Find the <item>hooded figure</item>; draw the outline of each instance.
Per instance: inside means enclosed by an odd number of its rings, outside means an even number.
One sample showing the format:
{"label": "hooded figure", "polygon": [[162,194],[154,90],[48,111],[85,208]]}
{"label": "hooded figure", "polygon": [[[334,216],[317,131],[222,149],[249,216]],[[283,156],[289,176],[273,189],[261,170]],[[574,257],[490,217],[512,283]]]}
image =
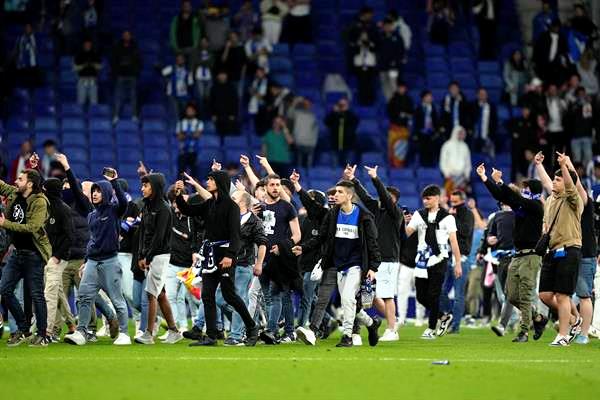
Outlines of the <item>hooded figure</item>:
{"label": "hooded figure", "polygon": [[258,327],[249,313],[244,302],[235,291],[234,283],[235,265],[241,246],[240,208],[230,197],[229,192],[231,183],[228,174],[223,171],[213,171],[208,174],[207,189],[212,194],[211,198],[200,204],[190,204],[186,202],[181,191],[177,194],[176,204],[183,215],[199,216],[204,220],[206,231],[204,246],[217,242],[222,243],[213,247],[212,252],[216,269],[210,272],[203,272],[202,277],[203,286],[202,295],[207,329],[206,336],[200,341],[191,345],[196,346],[214,346],[217,342],[216,309],[216,301],[215,296],[217,287],[220,283],[223,297],[241,317],[245,324],[247,337],[246,345],[254,346],[258,339]]}
{"label": "hooded figure", "polygon": [[455,126],[452,131],[451,137],[442,146],[440,154],[440,169],[443,175],[447,179],[453,179],[458,185],[457,179],[464,181],[468,180],[471,172],[471,154],[468,146],[465,142],[465,129],[460,126]]}
{"label": "hooded figure", "polygon": [[49,217],[46,224],[46,229],[52,249],[52,256],[60,261],[65,261],[70,259],[70,250],[74,237],[74,228],[70,210],[66,203],[61,199],[62,185],[62,181],[56,178],[48,178],[43,185],[43,189],[49,201]]}
{"label": "hooded figure", "polygon": [[[94,183],[91,188],[92,193],[98,189],[103,197],[99,203],[94,203],[94,209],[88,216],[88,223],[90,231],[90,238],[87,248],[87,258],[97,261],[108,259],[117,255],[119,248],[119,241],[120,219],[127,207],[127,200],[124,193],[116,180],[109,181],[105,180],[101,180]],[[113,194],[113,190],[117,199],[117,203],[112,202]]]}
{"label": "hooded figure", "polygon": [[165,191],[166,181],[164,175],[159,173],[152,173],[145,176],[141,179],[142,183],[149,183],[152,188],[152,195],[148,198],[144,198],[144,205],[142,209],[142,218],[139,235],[140,242],[139,249],[139,260],[145,259],[147,264],[151,263],[154,256],[164,254],[170,254],[170,246],[172,217],[169,206],[165,198]]}

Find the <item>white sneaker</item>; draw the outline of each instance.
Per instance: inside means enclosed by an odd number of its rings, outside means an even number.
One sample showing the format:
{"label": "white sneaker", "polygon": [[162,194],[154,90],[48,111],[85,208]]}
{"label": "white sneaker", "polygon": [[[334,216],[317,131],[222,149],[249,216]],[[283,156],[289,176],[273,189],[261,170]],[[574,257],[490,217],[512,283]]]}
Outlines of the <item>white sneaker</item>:
{"label": "white sneaker", "polygon": [[183,335],[178,331],[173,331],[169,330],[167,333],[167,337],[162,341],[162,343],[167,344],[174,344],[182,340],[183,340]]}
{"label": "white sneaker", "polygon": [[397,341],[399,340],[399,336],[398,332],[394,331],[395,330],[386,329],[384,333],[379,339],[379,341],[386,342]]}
{"label": "white sneaker", "polygon": [[406,324],[406,320],[403,318],[398,318],[396,322],[396,326],[398,327],[403,326]]}
{"label": "white sneaker", "polygon": [[135,339],[143,335],[144,333],[144,332],[138,329],[137,328],[135,335],[134,334],[134,339]]}
{"label": "white sneaker", "polygon": [[557,347],[564,347],[569,346],[570,343],[568,337],[564,337],[559,334],[558,334],[554,340],[554,341],[549,344],[550,346]]}
{"label": "white sneaker", "polygon": [[303,327],[298,327],[296,330],[297,339],[308,345],[312,345],[312,346],[316,345],[316,338],[315,334],[311,329]]}
{"label": "white sneaker", "polygon": [[429,328],[425,330],[421,336],[421,339],[428,340],[436,340],[435,331]]}
{"label": "white sneaker", "polygon": [[102,318],[103,324],[101,328],[97,330],[96,335],[98,337],[106,337],[110,335],[108,327],[108,322],[105,317]]}
{"label": "white sneaker", "polygon": [[168,329],[164,334],[158,337],[159,340],[163,341],[167,339],[169,334],[169,333]]}
{"label": "white sneaker", "polygon": [[140,344],[149,345],[153,345],[154,343],[153,335],[151,335],[151,333],[147,331],[145,331],[143,335],[139,337],[135,338],[135,342]]}
{"label": "white sneaker", "polygon": [[81,346],[86,344],[86,339],[84,335],[78,330],[77,329],[74,333],[65,335],[64,338],[65,343]]}
{"label": "white sneaker", "polygon": [[440,322],[439,327],[436,333],[438,337],[444,336],[447,332],[450,327],[450,325],[453,320],[453,315],[451,314],[445,314],[440,318]]}
{"label": "white sneaker", "polygon": [[130,345],[132,344],[131,339],[127,334],[123,333],[119,333],[119,334],[116,339],[113,343],[115,345]]}
{"label": "white sneaker", "polygon": [[362,337],[358,334],[352,334],[352,340],[353,346],[361,346],[363,345],[362,341]]}
{"label": "white sneaker", "polygon": [[588,333],[588,337],[599,338],[600,338],[600,330],[597,328],[593,326],[592,325],[589,329]]}

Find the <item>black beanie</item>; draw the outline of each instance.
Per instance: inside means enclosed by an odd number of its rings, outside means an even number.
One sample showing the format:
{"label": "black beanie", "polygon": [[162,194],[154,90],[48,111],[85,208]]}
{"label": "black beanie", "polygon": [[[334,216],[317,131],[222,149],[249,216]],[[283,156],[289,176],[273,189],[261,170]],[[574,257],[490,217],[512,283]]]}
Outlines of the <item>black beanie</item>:
{"label": "black beanie", "polygon": [[61,179],[51,177],[44,181],[43,185],[43,189],[46,194],[47,195],[53,197],[61,197],[62,190],[63,186],[63,183]]}

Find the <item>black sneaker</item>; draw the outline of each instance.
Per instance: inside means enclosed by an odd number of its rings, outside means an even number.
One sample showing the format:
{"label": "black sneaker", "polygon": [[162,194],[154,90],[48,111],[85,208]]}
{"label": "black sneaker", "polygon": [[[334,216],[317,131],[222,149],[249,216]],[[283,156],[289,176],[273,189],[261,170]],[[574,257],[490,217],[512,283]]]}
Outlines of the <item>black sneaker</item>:
{"label": "black sneaker", "polygon": [[381,320],[378,318],[373,318],[373,322],[371,326],[367,327],[368,333],[368,337],[369,345],[373,347],[377,345],[379,340],[378,330],[381,324]]}
{"label": "black sneaker", "polygon": [[340,342],[337,344],[336,343],[336,347],[352,347],[353,345],[352,338],[349,336],[343,335],[341,338]]}
{"label": "black sneaker", "polygon": [[535,341],[539,340],[542,336],[544,332],[546,326],[548,322],[547,318],[540,314],[537,314],[533,320],[534,333],[533,338]]}
{"label": "black sneaker", "polygon": [[582,317],[578,316],[575,323],[570,327],[569,332],[567,336],[569,343],[573,342],[573,341],[581,332],[581,328],[583,321]]}
{"label": "black sneaker", "polygon": [[224,340],[225,338],[225,334],[223,330],[219,330],[217,333],[217,339],[220,340]]}
{"label": "black sneaker", "polygon": [[15,333],[10,336],[7,342],[8,347],[16,347],[28,341],[31,335],[30,333],[24,333],[20,331],[16,331]]}
{"label": "black sneaker", "polygon": [[279,344],[279,341],[277,337],[270,332],[268,331],[262,331],[260,334],[260,340],[262,340],[265,344],[270,345],[274,345]]}
{"label": "black sneaker", "polygon": [[505,328],[503,325],[500,324],[492,327],[491,326],[491,330],[499,337],[503,337],[505,334],[506,329]]}
{"label": "black sneaker", "polygon": [[182,333],[183,337],[190,340],[194,340],[199,341],[203,338],[203,334],[201,329],[194,325],[191,330],[185,331]]}
{"label": "black sneaker", "polygon": [[436,335],[439,337],[444,336],[447,332],[453,319],[453,314],[449,314],[445,313],[440,319],[440,326],[437,331]]}
{"label": "black sneaker", "polygon": [[190,347],[205,346],[217,346],[218,342],[217,343],[217,339],[213,339],[207,336],[205,336],[200,340],[189,344]]}
{"label": "black sneaker", "polygon": [[229,337],[222,343],[226,346],[243,346],[244,344],[244,342],[240,340],[230,337]]}
{"label": "black sneaker", "polygon": [[49,343],[49,339],[45,336],[36,335],[32,340],[29,345],[29,347],[47,347]]}
{"label": "black sneaker", "polygon": [[524,331],[521,331],[512,341],[512,342],[517,343],[524,343],[528,342],[528,333]]}
{"label": "black sneaker", "polygon": [[92,331],[88,331],[90,332],[86,332],[85,337],[87,342],[94,343],[96,343],[98,340],[96,334],[96,332]]}
{"label": "black sneaker", "polygon": [[258,340],[259,336],[259,329],[258,325],[255,325],[255,327],[251,329],[247,329],[246,334],[246,338],[245,345],[251,347],[255,346]]}

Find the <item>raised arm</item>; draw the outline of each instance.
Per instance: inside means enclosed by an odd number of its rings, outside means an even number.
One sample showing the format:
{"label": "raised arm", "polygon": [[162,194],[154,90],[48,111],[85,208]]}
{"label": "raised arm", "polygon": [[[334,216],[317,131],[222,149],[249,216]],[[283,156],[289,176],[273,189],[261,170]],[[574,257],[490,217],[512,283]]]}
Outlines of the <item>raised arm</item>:
{"label": "raised arm", "polygon": [[124,215],[127,209],[128,201],[126,197],[124,192],[119,184],[118,184],[117,180],[118,174],[114,178],[110,178],[106,176],[104,177],[109,180],[115,192],[115,195],[117,199],[117,203],[116,210],[118,216],[120,217]]}
{"label": "raised arm", "polygon": [[[589,195],[581,182],[579,175],[577,181],[575,184],[577,190],[580,196],[583,201],[584,206],[588,204],[589,199]],[[576,168],[573,165],[570,159],[571,158],[568,158],[567,165],[570,170],[575,172],[577,174]]]}
{"label": "raised arm", "polygon": [[295,170],[290,177],[290,180],[293,184],[295,189],[299,196],[301,203],[306,209],[308,217],[313,220],[317,221],[321,221],[324,217],[328,210],[321,204],[317,201],[310,197],[306,191],[302,187],[299,182],[300,176]]}
{"label": "raised arm", "polygon": [[560,166],[565,188],[565,192],[567,193],[567,200],[571,208],[577,209],[577,198],[579,194],[576,189],[575,184],[570,174],[569,168],[570,158],[563,153],[558,153],[557,151],[558,156],[557,160]]}
{"label": "raised arm", "polygon": [[378,194],[379,200],[381,204],[388,214],[390,214],[394,219],[403,217],[399,209],[394,202],[390,194],[384,185],[382,181],[378,178],[377,173],[377,166],[373,168],[366,167]]}
{"label": "raised arm", "polygon": [[175,199],[178,208],[183,215],[192,216],[204,216],[204,212],[206,201],[200,204],[191,205],[187,202],[182,193],[184,186],[184,182],[180,180],[175,183],[175,189],[177,194]]}
{"label": "raised arm", "polygon": [[552,180],[548,174],[543,164],[544,156],[541,151],[536,154],[534,159],[536,171],[540,178],[540,180],[544,188],[548,193],[552,193]]}
{"label": "raised arm", "polygon": [[70,188],[73,194],[76,207],[76,211],[83,216],[87,216],[93,209],[93,206],[85,194],[84,194],[80,185],[77,181],[76,177],[68,162],[66,155],[62,154],[57,154],[56,157],[57,161],[59,161],[63,167],[65,169]]}
{"label": "raised arm", "polygon": [[240,158],[240,163],[244,170],[252,186],[252,189],[254,189],[258,183],[259,179],[254,172],[251,166],[250,165],[249,158],[245,155],[241,155]]}
{"label": "raised arm", "polygon": [[202,199],[206,201],[212,197],[212,194],[193,178],[191,176],[184,172],[184,175],[186,179],[185,183],[189,184],[194,187],[194,188],[196,192]]}

